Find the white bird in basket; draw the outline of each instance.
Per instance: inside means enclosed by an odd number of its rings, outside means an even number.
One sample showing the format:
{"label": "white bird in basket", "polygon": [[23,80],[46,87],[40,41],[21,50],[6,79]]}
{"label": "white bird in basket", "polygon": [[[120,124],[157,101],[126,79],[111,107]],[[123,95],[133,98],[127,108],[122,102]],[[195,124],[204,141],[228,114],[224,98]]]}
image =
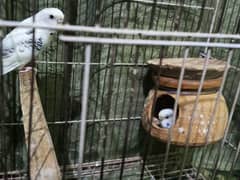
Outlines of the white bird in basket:
{"label": "white bird in basket", "polygon": [[[18,27],[13,29],[10,33],[6,35],[2,42],[2,54],[1,52],[2,58],[2,74],[5,74],[17,68],[22,68],[31,61],[32,57],[33,45],[34,47],[34,56],[37,56],[42,49],[47,45],[51,36],[56,32],[55,30],[35,28],[35,38],[33,43],[33,28],[28,28]],[[64,15],[62,11],[56,8],[45,8],[35,14],[35,20],[34,22],[40,25],[55,25],[62,24],[64,19]],[[19,23],[25,25],[31,25],[33,22],[33,16],[32,16]]]}
{"label": "white bird in basket", "polygon": [[158,116],[160,123],[160,124],[162,128],[171,128],[171,127],[173,124],[173,109],[167,108],[160,110]]}

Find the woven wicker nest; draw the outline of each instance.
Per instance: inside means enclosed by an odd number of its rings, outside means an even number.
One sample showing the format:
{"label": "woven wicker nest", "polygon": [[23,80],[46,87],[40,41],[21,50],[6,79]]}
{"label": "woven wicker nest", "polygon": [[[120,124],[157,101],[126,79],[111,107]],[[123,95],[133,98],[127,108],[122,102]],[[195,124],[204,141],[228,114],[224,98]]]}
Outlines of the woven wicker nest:
{"label": "woven wicker nest", "polygon": [[[177,118],[172,130],[171,143],[178,145],[185,145],[187,141],[190,146],[200,146],[209,143],[213,143],[219,140],[223,137],[228,118],[228,110],[223,96],[221,94],[217,106],[215,106],[219,88],[221,84],[224,71],[226,67],[226,62],[215,59],[209,59],[205,79],[202,88],[203,93],[199,97],[199,101],[193,117],[192,116],[196,97],[196,93],[199,87],[202,76],[203,69],[206,62],[206,60],[202,58],[187,58],[185,61],[185,70],[181,87],[183,93],[180,95],[178,103]],[[169,108],[173,109],[175,102],[176,95],[175,93],[178,86],[179,78],[183,63],[183,58],[166,58],[161,60],[161,67],[159,59],[153,59],[148,61],[148,64],[151,71],[151,77],[154,83],[161,88],[155,93],[154,89],[150,91],[146,100],[143,113],[142,124],[145,130],[158,140],[166,142],[168,141],[169,133],[168,129],[159,127],[156,120],[159,111],[164,108]],[[152,106],[156,103],[155,107]]]}
{"label": "woven wicker nest", "polygon": [[[212,94],[208,94],[200,95],[198,104],[193,118],[191,121],[191,117],[196,97],[195,95],[180,95],[178,104],[179,110],[177,119],[175,125],[173,126],[171,143],[178,145],[185,145],[187,140],[188,134],[189,132],[189,146],[199,146],[203,145],[207,143],[213,143],[219,141],[224,135],[224,131],[227,123],[228,117],[228,110],[223,96],[221,96],[215,112],[214,116],[212,116],[215,106],[215,101],[217,96],[217,92]],[[142,118],[142,124],[145,130],[150,133],[151,136],[161,141],[166,142],[168,141],[168,129],[159,127],[152,118],[152,111],[154,111],[153,107],[154,97],[158,98],[164,95],[171,96],[174,100],[176,96],[175,94],[168,94],[168,92],[162,91],[160,90],[156,92],[156,97],[154,94],[155,90],[151,90],[146,100],[146,101]],[[189,128],[192,120],[191,131]],[[212,124],[209,129],[209,125],[212,120]],[[206,136],[208,140],[206,143]]]}

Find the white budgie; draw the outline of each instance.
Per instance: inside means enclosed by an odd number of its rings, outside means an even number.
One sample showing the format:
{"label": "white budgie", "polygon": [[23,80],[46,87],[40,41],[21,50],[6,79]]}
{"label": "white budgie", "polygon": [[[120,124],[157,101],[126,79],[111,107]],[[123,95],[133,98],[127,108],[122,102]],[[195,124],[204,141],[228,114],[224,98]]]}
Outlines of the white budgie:
{"label": "white budgie", "polygon": [[160,122],[161,127],[166,128],[171,128],[171,127],[173,124],[173,109],[168,108],[160,110],[159,115],[158,113],[158,117]]}
{"label": "white budgie", "polygon": [[[18,27],[13,29],[10,33],[6,35],[2,42],[2,65],[3,75],[17,68],[21,68],[25,65],[30,62],[32,58],[33,38],[33,28],[26,28]],[[35,23],[43,25],[53,25],[62,24],[64,19],[64,15],[62,11],[56,8],[45,8],[38,12],[35,16]],[[36,57],[42,49],[48,44],[50,37],[56,31],[47,29],[37,29],[36,27],[35,31],[34,54]],[[33,24],[33,17],[29,17],[21,22],[21,24]]]}

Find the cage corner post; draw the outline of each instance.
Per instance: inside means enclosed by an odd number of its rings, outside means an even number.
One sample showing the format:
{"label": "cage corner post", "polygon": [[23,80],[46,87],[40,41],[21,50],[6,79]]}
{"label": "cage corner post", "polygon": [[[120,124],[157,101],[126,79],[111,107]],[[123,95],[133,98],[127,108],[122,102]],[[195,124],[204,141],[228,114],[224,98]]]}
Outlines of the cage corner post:
{"label": "cage corner post", "polygon": [[47,124],[43,110],[37,86],[35,73],[30,70],[28,71],[21,71],[19,74],[20,98],[22,111],[23,115],[23,119],[25,138],[26,144],[31,146],[27,148],[30,152],[30,175],[31,179],[44,180],[44,179],[61,180],[61,174],[54,148]]}

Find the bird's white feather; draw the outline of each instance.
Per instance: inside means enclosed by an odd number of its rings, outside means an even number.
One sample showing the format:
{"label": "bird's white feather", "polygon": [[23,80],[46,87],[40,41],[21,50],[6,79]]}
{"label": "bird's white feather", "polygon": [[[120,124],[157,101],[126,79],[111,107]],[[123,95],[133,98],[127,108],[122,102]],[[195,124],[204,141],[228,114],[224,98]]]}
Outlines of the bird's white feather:
{"label": "bird's white feather", "polygon": [[[7,36],[7,37],[3,39],[3,51],[5,51],[3,54],[3,59],[2,63],[3,67],[3,74],[5,74],[17,68],[26,64],[31,60],[32,56],[32,51],[33,46],[32,43],[33,35],[24,33],[23,34],[19,33],[19,34],[12,36]],[[37,56],[40,51],[48,42],[49,36],[49,32],[46,32],[46,30],[36,30],[35,37],[35,44],[39,43],[41,40],[42,46],[41,44],[41,48],[37,48],[36,44],[35,46],[34,53],[34,56]]]}
{"label": "bird's white feather", "polygon": [[161,127],[166,128],[171,128],[171,127],[173,124],[173,109],[167,108],[160,110],[158,116],[160,123]]}
{"label": "bird's white feather", "polygon": [[173,119],[171,118],[169,119],[165,119],[160,122],[161,127],[164,128],[171,128],[173,124]]}
{"label": "bird's white feather", "polygon": [[[32,57],[33,48],[34,46],[34,56],[37,56],[38,54],[48,43],[50,35],[52,32],[52,30],[42,29],[35,29],[34,42],[33,39],[33,28],[27,28],[17,27],[8,34],[5,37],[2,42],[2,57],[3,75],[15,69],[23,66],[31,61]],[[37,13],[35,16],[35,23],[41,23],[49,25],[55,25],[63,21],[64,16],[62,12],[58,9],[54,8],[45,8]],[[31,24],[33,21],[33,17],[29,17],[21,22],[21,24]],[[50,18],[50,14],[54,16],[54,18]]]}

